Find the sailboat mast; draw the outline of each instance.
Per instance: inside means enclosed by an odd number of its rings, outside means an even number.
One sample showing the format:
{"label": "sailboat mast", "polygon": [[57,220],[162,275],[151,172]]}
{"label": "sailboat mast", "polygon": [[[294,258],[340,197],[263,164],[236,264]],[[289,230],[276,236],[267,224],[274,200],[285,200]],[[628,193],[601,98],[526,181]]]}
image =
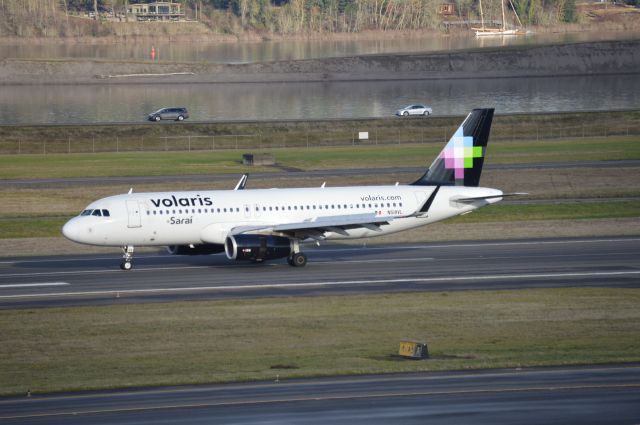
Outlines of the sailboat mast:
{"label": "sailboat mast", "polygon": [[479,0],[480,9],[481,17],[481,22],[482,30],[484,30],[485,29],[483,13],[482,2],[482,0]]}
{"label": "sailboat mast", "polygon": [[506,30],[505,19],[504,0],[501,0],[502,14],[502,29],[504,32],[505,28]]}

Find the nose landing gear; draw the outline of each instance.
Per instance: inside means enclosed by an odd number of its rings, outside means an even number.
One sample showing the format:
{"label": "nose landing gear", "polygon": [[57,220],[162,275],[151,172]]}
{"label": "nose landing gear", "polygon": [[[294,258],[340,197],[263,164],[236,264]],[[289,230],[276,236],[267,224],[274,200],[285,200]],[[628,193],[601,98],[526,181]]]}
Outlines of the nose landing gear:
{"label": "nose landing gear", "polygon": [[123,246],[122,248],[123,254],[122,259],[123,257],[122,263],[121,261],[120,268],[123,270],[127,271],[132,269],[132,264],[131,262],[133,257],[134,247],[132,246]]}

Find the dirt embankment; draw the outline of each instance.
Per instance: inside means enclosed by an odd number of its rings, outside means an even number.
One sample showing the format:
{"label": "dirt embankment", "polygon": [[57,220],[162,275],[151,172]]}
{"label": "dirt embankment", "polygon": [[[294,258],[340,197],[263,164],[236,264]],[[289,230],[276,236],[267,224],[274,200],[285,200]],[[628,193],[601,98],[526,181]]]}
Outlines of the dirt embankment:
{"label": "dirt embankment", "polygon": [[556,45],[513,47],[421,54],[392,54],[355,56],[351,57],[270,62],[265,63],[220,65],[215,64],[131,62],[116,61],[68,60],[55,61],[7,59],[0,61],[0,84],[80,84],[169,83],[286,82],[336,81],[411,79],[471,78],[488,78],[634,73],[640,72],[640,40],[626,41],[596,42]]}

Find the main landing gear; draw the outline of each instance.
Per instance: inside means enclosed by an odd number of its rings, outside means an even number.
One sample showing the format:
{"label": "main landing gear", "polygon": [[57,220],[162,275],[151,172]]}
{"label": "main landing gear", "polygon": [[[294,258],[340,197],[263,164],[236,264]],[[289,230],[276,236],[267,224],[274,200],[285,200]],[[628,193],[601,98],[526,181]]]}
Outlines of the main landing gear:
{"label": "main landing gear", "polygon": [[302,267],[306,266],[307,262],[307,257],[304,253],[300,252],[299,241],[297,240],[293,240],[293,249],[291,254],[287,260],[288,264],[295,267]]}
{"label": "main landing gear", "polygon": [[132,264],[131,262],[133,257],[134,247],[132,246],[124,246],[122,247],[123,255],[122,257],[123,259],[120,265],[120,268],[127,271],[132,269]]}

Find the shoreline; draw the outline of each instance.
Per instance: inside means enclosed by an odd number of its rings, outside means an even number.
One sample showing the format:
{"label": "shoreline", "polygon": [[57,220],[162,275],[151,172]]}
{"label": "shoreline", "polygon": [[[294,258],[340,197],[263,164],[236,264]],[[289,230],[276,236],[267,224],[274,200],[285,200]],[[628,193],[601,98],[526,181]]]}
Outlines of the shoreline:
{"label": "shoreline", "polygon": [[632,40],[522,46],[460,50],[448,52],[381,54],[240,64],[216,64],[138,61],[66,59],[54,60],[28,59],[0,59],[0,85],[41,84],[133,84],[222,83],[309,82],[446,79],[477,78],[539,77],[616,74],[632,74],[640,72],[640,39]]}

